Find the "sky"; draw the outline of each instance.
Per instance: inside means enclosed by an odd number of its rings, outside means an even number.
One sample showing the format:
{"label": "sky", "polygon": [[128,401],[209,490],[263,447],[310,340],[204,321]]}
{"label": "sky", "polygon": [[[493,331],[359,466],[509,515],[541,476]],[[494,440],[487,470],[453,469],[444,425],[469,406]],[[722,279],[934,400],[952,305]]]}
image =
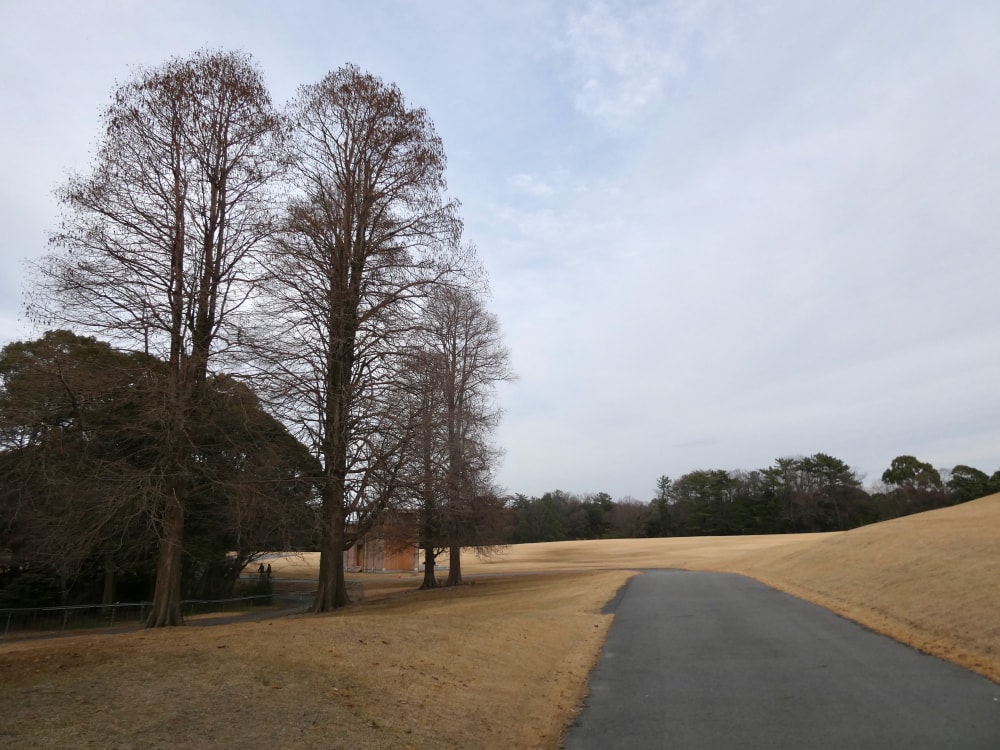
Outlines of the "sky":
{"label": "sky", "polygon": [[53,193],[71,170],[86,170],[99,137],[99,116],[115,86],[135,71],[202,48],[243,50],[256,58],[277,105],[349,61],[399,86],[410,105],[426,108],[445,144],[449,193],[461,201],[466,240],[475,244],[490,276],[492,299],[518,379],[498,389],[504,416],[496,437],[505,454],[496,479],[507,492],[539,495],[552,489],[650,500],[659,476],[677,477],[694,469],[762,469],[780,457],[827,453],[845,461],[872,485],[897,455],[913,455],[943,469],[966,463],[990,473],[1000,468],[1000,5],[994,0],[512,0],[230,1],[172,0],[168,2],[0,0],[0,346],[41,334],[22,317],[28,263],[42,256],[59,217]]}

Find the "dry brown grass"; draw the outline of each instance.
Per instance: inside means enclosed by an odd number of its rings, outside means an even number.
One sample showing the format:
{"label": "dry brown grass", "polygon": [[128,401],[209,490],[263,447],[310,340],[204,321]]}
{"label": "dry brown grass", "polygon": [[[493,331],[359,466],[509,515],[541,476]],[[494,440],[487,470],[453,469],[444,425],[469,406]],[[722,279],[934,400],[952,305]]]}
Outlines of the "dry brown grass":
{"label": "dry brown grass", "polygon": [[604,637],[611,616],[599,614],[604,603],[629,576],[624,570],[492,579],[458,589],[406,594],[330,615],[105,636],[87,636],[0,645],[0,705],[4,706],[0,745],[6,748],[70,747],[215,748],[371,748],[558,747],[560,732],[582,698],[587,675]]}
{"label": "dry brown grass", "polygon": [[762,550],[753,554],[736,556],[702,568],[738,572],[822,606],[919,649],[969,668],[1000,683],[1000,493],[955,507],[928,512],[817,539],[812,543]]}
{"label": "dry brown grass", "polygon": [[608,567],[673,568],[740,573],[825,607],[895,639],[978,672],[1000,683],[1000,498],[1000,493],[961,505],[915,515],[846,532],[801,535],[629,540],[522,545],[511,549],[505,560],[463,564],[464,571],[567,569]]}
{"label": "dry brown grass", "polygon": [[[829,536],[825,534],[793,534],[732,537],[704,537],[578,541],[526,544],[507,547],[502,552],[484,559],[477,558],[473,552],[465,551],[462,562],[463,574],[472,575],[605,569],[673,568],[696,569],[751,552],[782,547]],[[273,576],[283,578],[316,579],[320,553],[302,553],[272,561]],[[409,573],[389,573],[383,574],[348,575],[349,579],[364,581],[366,592],[374,586],[393,586],[393,581],[404,580],[420,581],[420,575]],[[444,571],[447,567],[448,557],[444,554],[438,558]]]}
{"label": "dry brown grass", "polygon": [[[1000,494],[971,503],[843,533],[819,535],[580,542],[518,546],[489,561],[463,560],[467,574],[497,573],[460,589],[416,593],[419,577],[407,573],[364,577],[367,603],[333,615],[261,622],[0,645],[0,699],[4,708],[0,745],[7,747],[111,747],[270,748],[279,743],[311,748],[557,747],[560,733],[578,703],[610,619],[599,609],[634,569],[672,567],[742,573],[825,606],[901,640],[1000,680]],[[314,576],[314,562],[306,558],[275,563],[275,575]],[[538,575],[508,575],[520,571],[546,571]]]}

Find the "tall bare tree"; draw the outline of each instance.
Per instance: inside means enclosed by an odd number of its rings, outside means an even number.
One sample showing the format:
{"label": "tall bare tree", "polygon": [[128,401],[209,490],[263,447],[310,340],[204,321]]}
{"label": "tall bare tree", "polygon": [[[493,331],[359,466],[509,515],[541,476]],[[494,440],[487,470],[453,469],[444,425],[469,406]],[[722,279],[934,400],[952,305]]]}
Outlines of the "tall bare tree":
{"label": "tall bare tree", "polygon": [[168,363],[168,387],[164,403],[156,488],[161,497],[159,557],[150,626],[181,625],[180,588],[184,520],[191,459],[190,428],[198,409],[199,392],[213,362],[236,342],[241,309],[251,292],[255,249],[271,229],[271,184],[280,167],[275,146],[282,130],[260,73],[248,54],[200,51],[187,58],[171,60],[157,68],[138,70],[131,80],[117,88],[103,116],[104,131],[90,173],[72,176],[58,193],[63,209],[62,226],[52,237],[53,251],[37,266],[37,284],[28,304],[28,314],[46,325],[52,322],[101,335],[117,345],[154,354]]}
{"label": "tall bare tree", "polygon": [[321,462],[321,562],[315,610],[320,613],[348,604],[342,556],[395,493],[407,432],[404,415],[392,407],[396,396],[399,340],[413,324],[416,303],[434,285],[447,281],[462,264],[457,204],[445,198],[445,153],[426,111],[408,106],[398,88],[351,65],[330,73],[317,84],[302,87],[290,107],[293,194],[284,228],[275,244],[270,264],[271,304],[265,348],[273,353],[267,365],[281,399],[284,420],[294,425]]}
{"label": "tall bare tree", "polygon": [[396,540],[402,543],[412,543],[416,532],[415,542],[423,559],[424,576],[420,589],[437,587],[436,558],[448,548],[448,530],[444,522],[444,499],[446,494],[448,446],[444,426],[446,418],[445,396],[446,359],[420,336],[406,353],[402,377],[406,405],[403,410],[411,415],[412,439],[408,441],[404,483],[411,501],[405,509],[412,515],[410,524],[395,527],[407,537]]}
{"label": "tall bare tree", "polygon": [[414,441],[418,490],[413,494],[417,499],[420,516],[420,543],[424,556],[425,575],[422,588],[435,587],[434,566],[438,551],[449,550],[448,586],[461,584],[461,548],[470,545],[486,551],[501,537],[504,505],[491,484],[497,453],[490,439],[501,414],[495,399],[496,384],[514,379],[496,317],[486,310],[474,290],[440,286],[424,304],[422,324],[411,358],[419,438]]}

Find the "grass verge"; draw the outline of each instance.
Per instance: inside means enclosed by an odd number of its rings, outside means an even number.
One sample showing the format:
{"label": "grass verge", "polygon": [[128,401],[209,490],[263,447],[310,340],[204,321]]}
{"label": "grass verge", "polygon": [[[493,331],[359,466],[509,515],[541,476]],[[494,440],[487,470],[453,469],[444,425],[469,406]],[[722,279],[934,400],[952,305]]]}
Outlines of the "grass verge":
{"label": "grass verge", "polygon": [[611,619],[599,610],[631,574],[614,571],[488,579],[471,586],[393,597],[326,616],[297,617],[200,629],[187,628],[9,644],[0,647],[0,700],[5,707],[0,744],[7,748],[69,747],[218,748],[271,748],[282,745],[306,748],[454,748],[462,747],[557,748],[562,730],[582,699],[587,677]]}

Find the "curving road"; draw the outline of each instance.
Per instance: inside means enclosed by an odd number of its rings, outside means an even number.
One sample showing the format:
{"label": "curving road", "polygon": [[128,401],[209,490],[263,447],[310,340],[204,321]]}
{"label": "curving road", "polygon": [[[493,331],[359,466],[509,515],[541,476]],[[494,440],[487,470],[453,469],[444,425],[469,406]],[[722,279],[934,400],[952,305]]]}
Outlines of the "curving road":
{"label": "curving road", "polygon": [[923,654],[811,604],[737,575],[654,570],[633,578],[611,605],[617,613],[600,659],[590,678],[590,696],[565,738],[565,750],[660,748],[687,750],[767,749],[774,750],[917,749],[1000,750],[1000,685],[954,665]]}

